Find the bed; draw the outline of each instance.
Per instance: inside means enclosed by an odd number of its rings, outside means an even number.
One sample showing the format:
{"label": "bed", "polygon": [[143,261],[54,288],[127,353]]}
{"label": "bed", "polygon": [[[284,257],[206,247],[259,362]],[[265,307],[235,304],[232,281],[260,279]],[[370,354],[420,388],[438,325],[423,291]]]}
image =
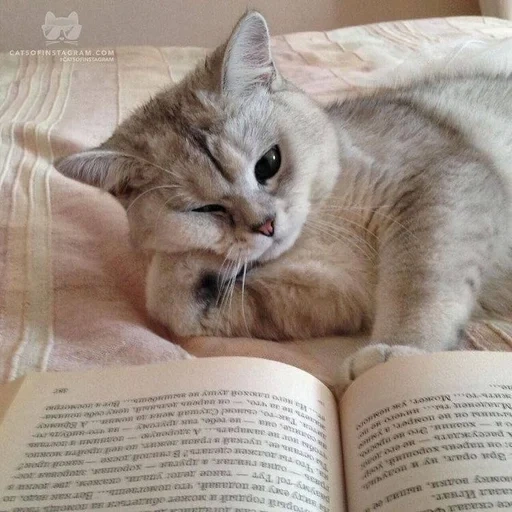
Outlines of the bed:
{"label": "bed", "polygon": [[[225,355],[253,355],[285,361],[311,371],[331,383],[340,359],[354,349],[355,340],[325,339],[280,343],[242,339],[230,340],[220,338],[176,340],[148,318],[144,306],[144,261],[130,249],[124,212],[111,196],[57,174],[52,164],[55,158],[95,145],[106,138],[121,119],[161,87],[180,80],[208,51],[200,48],[122,47],[79,55],[22,55],[15,51],[0,55],[0,382],[9,381],[30,371],[56,371],[85,369],[102,366],[141,364],[198,356]],[[403,63],[450,45],[480,44],[487,45],[512,37],[512,22],[493,18],[461,17],[384,23],[322,32],[297,33],[273,38],[274,57],[283,74],[322,101],[372,88]],[[512,315],[508,318],[496,318],[470,323],[460,348],[482,350],[512,350]]]}

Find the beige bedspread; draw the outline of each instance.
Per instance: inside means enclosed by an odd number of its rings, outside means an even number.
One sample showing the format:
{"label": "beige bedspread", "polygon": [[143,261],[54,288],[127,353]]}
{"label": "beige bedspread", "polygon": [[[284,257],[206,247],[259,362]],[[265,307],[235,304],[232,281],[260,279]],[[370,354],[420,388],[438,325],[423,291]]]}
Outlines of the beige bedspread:
{"label": "beige bedspread", "polygon": [[[0,381],[10,380],[30,370],[69,370],[111,365],[149,363],[188,356],[184,350],[173,343],[162,328],[152,323],[145,314],[143,292],[143,262],[130,250],[123,210],[110,196],[60,176],[51,165],[54,158],[101,142],[131,109],[167,83],[179,81],[207,51],[193,48],[116,47],[115,56],[110,62],[94,52],[75,59],[64,56],[18,55],[16,51],[0,55]],[[492,45],[494,41],[512,37],[512,23],[490,18],[452,18],[389,23],[342,29],[327,33],[317,32],[274,37],[274,55],[283,74],[312,94],[324,99],[355,92],[362,87],[375,84],[404,61],[458,42]],[[322,340],[282,344],[244,340],[190,340],[183,345],[197,355],[250,354],[278,359],[302,366],[329,381],[342,353],[349,352],[354,344],[346,340]],[[510,350],[512,346],[512,317],[470,325],[465,345],[469,349]]]}

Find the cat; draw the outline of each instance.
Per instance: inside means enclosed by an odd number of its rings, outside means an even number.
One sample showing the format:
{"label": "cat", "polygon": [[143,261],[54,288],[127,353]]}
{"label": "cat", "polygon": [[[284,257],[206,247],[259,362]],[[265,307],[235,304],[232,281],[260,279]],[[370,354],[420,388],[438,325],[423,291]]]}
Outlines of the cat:
{"label": "cat", "polygon": [[469,317],[488,311],[503,312],[512,304],[511,222],[512,218],[512,79],[507,74],[458,73],[430,75],[404,86],[392,87],[323,107],[281,76],[272,59],[268,27],[261,13],[250,11],[240,20],[229,39],[180,83],[159,93],[119,126],[107,141],[97,148],[61,160],[56,166],[63,174],[110,191],[126,208],[134,247],[150,254],[147,282],[147,306],[150,314],[181,336],[217,335],[258,337],[275,340],[370,332],[370,344],[340,365],[339,390],[371,366],[395,356],[454,347]]}
{"label": "cat", "polygon": [[43,24],[42,27],[43,34],[47,41],[47,45],[59,43],[77,44],[76,40],[78,39],[82,28],[78,20],[78,14],[74,11],[69,14],[68,17],[57,17],[50,11],[46,13],[44,26]]}

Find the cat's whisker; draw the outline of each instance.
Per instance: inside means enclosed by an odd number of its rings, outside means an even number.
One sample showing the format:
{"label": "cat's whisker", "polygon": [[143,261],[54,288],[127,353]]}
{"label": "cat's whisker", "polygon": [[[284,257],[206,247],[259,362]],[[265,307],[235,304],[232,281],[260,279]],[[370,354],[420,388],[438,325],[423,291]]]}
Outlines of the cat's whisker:
{"label": "cat's whisker", "polygon": [[119,152],[118,155],[123,157],[135,159],[157,168],[174,177],[179,179],[180,177],[179,175],[173,172],[168,169],[164,168],[159,165],[144,158],[136,155],[132,155],[128,153]]}
{"label": "cat's whisker", "polygon": [[140,194],[130,203],[126,209],[126,212],[128,212],[134,204],[137,201],[142,197],[150,192],[161,189],[170,189],[179,188],[179,186],[177,185],[160,185],[162,186],[153,187],[145,191]]}
{"label": "cat's whisker", "polygon": [[191,209],[194,207],[194,203],[189,200],[189,196],[186,195],[181,188],[173,193],[176,198],[181,198],[187,209]]}
{"label": "cat's whisker", "polygon": [[232,275],[235,268],[236,262],[235,260],[229,260],[228,267],[223,280],[222,287],[223,295],[219,311],[217,326],[217,330],[219,330],[221,321],[224,321],[225,327],[229,327],[228,319],[230,306],[230,295],[231,291]]}
{"label": "cat's whisker", "polygon": [[[233,260],[228,260],[229,256],[230,256],[232,251],[233,251],[233,247],[230,247],[225,258],[221,268],[222,269],[227,260],[228,266],[226,272],[222,274],[222,279],[221,283],[219,287],[219,293],[222,293],[222,299],[220,304],[220,308],[219,312],[222,313],[222,309],[227,305],[227,299],[229,291],[229,284],[233,267]],[[222,319],[222,314],[218,316]]]}
{"label": "cat's whisker", "polygon": [[160,206],[159,212],[155,221],[154,227],[155,231],[157,230],[160,219],[165,211],[167,206],[169,203],[173,198],[172,197],[168,199],[167,199],[161,207]]}
{"label": "cat's whisker", "polygon": [[[340,222],[344,223],[346,222],[351,224],[361,229],[376,240],[377,241],[379,241],[379,237],[377,235],[361,224],[357,222],[350,219],[348,219],[344,217]],[[324,213],[324,215],[327,215],[331,217],[339,219],[339,216],[333,213]]]}
{"label": "cat's whisker", "polygon": [[369,253],[365,248],[360,245],[354,240],[347,236],[341,236],[344,235],[354,235],[354,233],[347,231],[340,232],[328,225],[327,226],[317,221],[310,220],[309,222],[314,229],[319,231],[324,234],[329,236],[333,239],[341,243],[348,243],[353,247],[358,249],[363,255],[371,261],[374,261],[374,258],[378,255],[377,251],[369,244],[358,236],[357,239],[364,241],[366,245],[372,249],[374,253]]}
{"label": "cat's whisker", "polygon": [[237,257],[236,264],[230,284],[230,294],[229,301],[228,316],[232,315],[231,314],[233,297],[236,284],[237,276],[241,268],[241,251],[240,249]]}
{"label": "cat's whisker", "polygon": [[232,269],[233,262],[230,258],[227,262],[227,266],[225,272],[223,272],[221,282],[219,288],[219,290],[222,296],[221,297],[220,305],[219,306],[219,307],[221,311],[223,307],[226,299],[227,287],[227,283],[229,279],[230,273],[231,267]]}
{"label": "cat's whisker", "polygon": [[340,225],[318,219],[314,219],[313,222],[316,222],[327,229],[332,231],[337,234],[344,234],[348,237],[354,237],[358,241],[362,242],[370,251],[377,256],[378,252],[372,244],[371,244],[361,236],[354,232],[355,231]]}
{"label": "cat's whisker", "polygon": [[234,248],[230,247],[224,259],[219,271],[219,278],[221,278],[219,286],[219,290],[223,290],[225,285],[229,278],[230,274],[228,270],[225,274],[223,271],[225,265],[228,264],[228,269],[232,266],[232,261],[233,260],[229,259],[232,252]]}
{"label": "cat's whisker", "polygon": [[[354,211],[369,211],[373,210],[371,214],[382,217],[386,219],[400,227],[407,233],[414,238],[417,239],[416,235],[402,223],[390,215],[385,214],[379,211],[378,212],[376,207],[362,207],[352,206],[348,207],[338,206],[328,206],[320,208],[319,211],[331,210]],[[390,207],[392,205],[382,205],[380,208]]]}
{"label": "cat's whisker", "polygon": [[389,204],[386,204],[382,205],[377,206],[379,207],[373,206],[360,206],[352,205],[348,206],[330,205],[321,206],[318,210],[338,209],[347,210],[355,210],[364,211],[375,210],[378,208],[383,208],[390,207],[393,205]]}
{"label": "cat's whisker", "polygon": [[246,331],[246,334],[249,338],[251,335],[250,330],[249,330],[245,313],[244,303],[245,293],[245,285],[247,269],[248,262],[247,257],[245,257],[243,269],[242,280],[241,306],[242,316],[244,323]]}
{"label": "cat's whisker", "polygon": [[221,297],[217,307],[218,307],[217,321],[213,330],[214,333],[220,333],[220,328],[223,317],[223,314],[226,294],[226,290],[227,289],[223,288],[219,290],[219,293]]}
{"label": "cat's whisker", "polygon": [[229,260],[227,269],[224,277],[221,284],[221,289],[222,297],[221,302],[219,307],[219,311],[217,325],[215,330],[218,332],[220,327],[220,322],[222,321],[227,309],[229,301],[229,296],[231,277],[234,268],[235,262],[234,260]]}
{"label": "cat's whisker", "polygon": [[222,271],[226,263],[230,261],[229,258],[233,249],[235,248],[231,247],[230,247],[227,252],[225,256],[222,264],[219,270],[219,278],[222,274]]}
{"label": "cat's whisker", "polygon": [[320,232],[327,236],[332,238],[337,242],[343,244],[347,244],[360,252],[363,257],[370,261],[374,261],[373,255],[368,254],[364,249],[356,244],[352,241],[342,237],[338,237],[330,232],[317,227],[307,226],[306,227],[311,233],[315,233]]}

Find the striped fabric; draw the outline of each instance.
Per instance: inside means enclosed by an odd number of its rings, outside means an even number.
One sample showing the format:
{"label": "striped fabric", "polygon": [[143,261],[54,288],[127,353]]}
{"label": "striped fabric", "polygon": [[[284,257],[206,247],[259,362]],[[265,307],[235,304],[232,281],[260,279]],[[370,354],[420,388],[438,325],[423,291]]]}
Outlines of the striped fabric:
{"label": "striped fabric", "polygon": [[[144,262],[130,251],[124,214],[120,206],[108,195],[60,176],[51,165],[55,158],[98,143],[107,137],[119,121],[126,117],[132,109],[166,84],[179,81],[206,53],[205,49],[187,48],[118,47],[112,62],[69,62],[59,57],[19,56],[12,52],[0,56],[0,382],[18,377],[30,370],[71,370],[110,365],[147,363],[187,357],[187,353],[169,341],[168,334],[149,320],[145,312],[143,293]],[[275,57],[283,74],[319,98],[326,99],[354,93],[363,87],[373,85],[404,61],[452,43],[479,40],[491,45],[493,41],[512,37],[512,23],[490,18],[451,18],[388,23],[323,32],[292,34],[273,39]],[[512,317],[470,324],[464,347],[482,350],[510,350],[512,346]]]}

